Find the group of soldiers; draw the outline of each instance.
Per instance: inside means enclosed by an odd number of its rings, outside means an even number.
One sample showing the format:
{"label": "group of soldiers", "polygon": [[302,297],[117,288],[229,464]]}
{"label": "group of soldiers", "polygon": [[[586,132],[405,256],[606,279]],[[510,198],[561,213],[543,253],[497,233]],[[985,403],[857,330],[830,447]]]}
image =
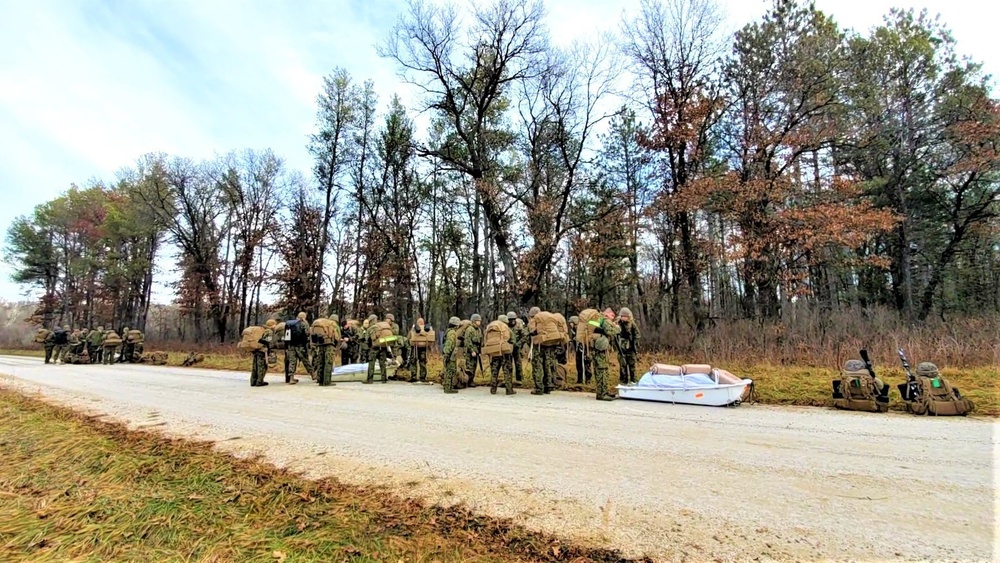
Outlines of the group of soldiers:
{"label": "group of soldiers", "polygon": [[[121,333],[124,337],[114,330],[104,330],[103,325],[93,329],[81,329],[71,330],[68,324],[51,330],[39,328],[35,338],[36,342],[43,345],[45,354],[44,363],[62,363],[89,364],[138,363],[143,355],[144,337],[142,332],[124,327]],[[119,348],[122,352],[116,357]]]}
{"label": "group of soldiers", "polygon": [[[489,370],[491,392],[496,394],[502,372],[507,395],[515,395],[514,384],[524,382],[524,358],[531,362],[534,384],[533,395],[547,394],[557,387],[557,366],[568,364],[569,354],[575,355],[576,383],[581,385],[596,381],[598,400],[609,401],[617,397],[608,390],[609,353],[616,352],[619,358],[619,381],[625,385],[637,383],[636,367],[637,351],[640,334],[630,310],[622,307],[617,316],[611,308],[605,310],[593,330],[598,336],[595,345],[589,346],[576,341],[578,317],[569,317],[567,341],[554,345],[532,344],[537,331],[531,331],[532,319],[542,311],[534,306],[523,319],[513,311],[498,316],[497,321],[508,327],[505,332],[508,343],[501,352],[483,354],[485,329],[481,315],[473,314],[467,322],[452,316],[443,339],[444,370],[441,378],[444,392],[451,395],[461,389],[475,387],[477,369],[484,374]],[[341,325],[338,314],[308,322],[306,313],[300,313],[284,323],[271,319],[252,336],[259,339],[259,346],[254,345],[251,387],[266,386],[264,379],[270,365],[277,365],[276,349],[284,349],[284,372],[286,384],[298,384],[296,373],[301,362],[310,377],[321,385],[335,385],[331,380],[337,350],[341,351],[341,365],[368,362],[366,384],[374,383],[376,374],[384,384],[388,379],[387,362],[397,362],[397,378],[416,383],[427,383],[427,354],[434,337],[433,329],[420,317],[404,335],[390,312],[381,319],[374,314],[361,321],[349,319]],[[483,355],[489,356],[488,365],[483,364]]]}

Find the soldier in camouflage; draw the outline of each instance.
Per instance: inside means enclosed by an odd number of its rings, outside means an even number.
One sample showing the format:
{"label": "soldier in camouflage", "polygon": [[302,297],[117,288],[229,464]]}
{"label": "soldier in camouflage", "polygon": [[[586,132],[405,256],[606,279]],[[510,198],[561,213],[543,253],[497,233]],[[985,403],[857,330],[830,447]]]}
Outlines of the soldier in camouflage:
{"label": "soldier in camouflage", "polygon": [[588,349],[590,356],[587,360],[593,365],[595,382],[597,387],[596,394],[596,399],[602,401],[614,401],[617,397],[608,393],[607,386],[607,381],[609,369],[609,351],[611,347],[611,340],[618,336],[621,330],[614,322],[614,312],[607,308],[599,324],[594,331],[598,336],[594,344]]}
{"label": "soldier in camouflage", "polygon": [[[531,362],[532,364],[532,375],[535,387],[531,395],[541,395],[550,393],[553,388],[552,384],[556,369],[557,364],[556,359],[556,350],[557,346],[545,346],[532,344]],[[532,307],[529,311],[529,321],[536,315],[541,312],[539,307]],[[529,337],[537,336],[537,331],[529,332]]]}
{"label": "soldier in camouflage", "polygon": [[442,376],[442,383],[445,394],[456,394],[458,391],[454,389],[455,380],[457,373],[457,360],[455,352],[457,345],[457,329],[461,321],[458,317],[451,317],[449,321],[449,326],[445,334],[443,346],[444,372]]}
{"label": "soldier in camouflage", "polygon": [[351,322],[351,318],[347,318],[341,332],[341,365],[347,365],[355,363],[355,356],[357,352],[357,334]]}
{"label": "soldier in camouflage", "polygon": [[[300,361],[312,379],[316,380],[316,369],[310,361],[310,357],[307,314],[300,311],[295,319],[296,323],[301,323],[305,328],[306,336],[304,340],[301,339],[297,340],[293,337],[285,343],[285,382],[289,384],[295,384],[299,382],[295,375]],[[286,331],[292,330],[286,322]],[[284,335],[277,335],[276,338],[284,338]]]}
{"label": "soldier in camouflage", "polygon": [[[413,347],[411,351],[410,362],[414,369],[414,371],[411,375],[410,381],[414,383],[418,382],[422,383],[426,382],[427,372],[427,353],[428,351],[426,347]],[[427,327],[423,318],[418,318],[411,330],[415,335],[420,335],[426,332],[429,333],[431,328]]]}
{"label": "soldier in camouflage", "polygon": [[526,345],[530,344],[530,339],[527,328],[514,312],[507,312],[508,325],[511,329],[513,336],[514,351],[511,356],[511,360],[516,383],[522,383],[523,379],[523,363],[521,355],[523,350]]}
{"label": "soldier in camouflage", "polygon": [[636,373],[637,351],[640,334],[630,309],[623,307],[618,314],[621,332],[618,337],[618,347],[620,351],[619,372],[619,382],[623,385],[632,385],[639,381]]}
{"label": "soldier in camouflage", "polygon": [[476,387],[474,380],[479,363],[483,336],[481,328],[482,320],[480,314],[473,314],[470,319],[472,323],[466,330],[464,337],[465,363],[465,371],[467,379],[467,387],[471,388]]}
{"label": "soldier in camouflage", "polygon": [[[491,374],[490,382],[491,394],[496,394],[501,370],[504,372],[504,379],[506,391],[506,395],[512,395],[517,393],[513,388],[513,371],[511,362],[512,358],[511,354],[505,355],[491,356],[490,362]],[[509,318],[505,315],[499,315],[498,321],[509,325]],[[515,337],[512,330],[509,341],[512,346],[515,344]]]}
{"label": "soldier in camouflage", "polygon": [[[369,343],[369,363],[366,384],[372,384],[374,380],[376,362],[377,363],[382,383],[387,383],[388,377],[386,366],[388,358],[389,348],[376,342],[374,338],[376,330],[375,326],[378,321],[377,316],[371,315],[369,318],[369,327],[367,333],[367,339]],[[388,315],[386,319],[388,322]]]}
{"label": "soldier in camouflage", "polygon": [[590,383],[591,375],[588,370],[584,346],[576,341],[577,333],[577,327],[579,320],[579,316],[571,316],[568,322],[569,328],[570,343],[567,345],[574,350],[574,360],[577,376],[576,384],[581,385]]}
{"label": "soldier in camouflage", "polygon": [[53,353],[55,345],[55,331],[46,331],[43,344],[45,356],[44,363],[48,364],[58,359],[58,356],[53,360]]}
{"label": "soldier in camouflage", "polygon": [[267,356],[274,337],[273,330],[277,322],[269,318],[265,325],[265,330],[259,341],[265,348],[262,350],[253,350],[252,355],[251,387],[266,386],[269,384],[264,380],[268,369]]}

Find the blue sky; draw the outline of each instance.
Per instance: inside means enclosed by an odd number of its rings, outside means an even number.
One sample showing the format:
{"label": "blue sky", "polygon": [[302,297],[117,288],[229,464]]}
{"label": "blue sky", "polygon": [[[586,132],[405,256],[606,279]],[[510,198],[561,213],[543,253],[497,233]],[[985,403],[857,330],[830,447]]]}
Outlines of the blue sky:
{"label": "blue sky", "polygon": [[[374,48],[388,33],[405,4],[400,0],[0,0],[0,185],[0,224],[5,229],[15,217],[65,190],[71,183],[85,184],[91,179],[113,179],[115,171],[147,152],[160,151],[201,159],[239,148],[272,148],[290,168],[308,172],[310,161],[305,145],[314,124],[315,100],[323,76],[338,66],[346,68],[356,80],[373,79],[384,103],[394,92],[412,102],[412,93],[399,83],[393,63],[378,57]],[[922,8],[940,14],[955,34],[960,52],[986,64],[987,72],[1000,75],[1000,55],[994,48],[994,25],[1000,8],[969,0],[934,1],[818,0],[817,5],[844,26],[863,30],[879,23],[891,6]],[[639,0],[547,0],[548,24],[556,43],[588,38],[599,30],[616,28],[623,11],[634,12]],[[756,0],[720,0],[734,29],[760,16],[771,2]],[[18,299],[22,290],[9,281],[10,266],[0,263],[0,299]],[[160,302],[170,297],[163,289],[157,292]]]}

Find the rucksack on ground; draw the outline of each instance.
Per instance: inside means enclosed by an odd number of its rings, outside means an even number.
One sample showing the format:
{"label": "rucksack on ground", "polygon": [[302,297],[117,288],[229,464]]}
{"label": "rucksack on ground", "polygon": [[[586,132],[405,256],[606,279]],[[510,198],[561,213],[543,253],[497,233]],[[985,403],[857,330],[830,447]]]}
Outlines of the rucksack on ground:
{"label": "rucksack on ground", "polygon": [[263,351],[266,347],[260,341],[266,333],[266,328],[261,326],[250,326],[243,330],[241,335],[241,339],[237,347],[241,350],[246,352]]}
{"label": "rucksack on ground", "polygon": [[424,331],[418,333],[411,328],[409,335],[409,342],[413,348],[422,349],[431,347],[436,341],[436,335],[433,329],[427,331],[426,326]]}
{"label": "rucksack on ground", "polygon": [[495,356],[508,355],[513,353],[513,345],[510,341],[512,332],[508,324],[500,321],[493,321],[487,325],[485,332],[482,349],[482,353],[491,356]]}
{"label": "rucksack on ground", "polygon": [[927,414],[937,416],[964,416],[974,411],[975,407],[974,403],[968,399],[962,397],[958,389],[953,387],[943,376],[939,375],[935,377],[916,376],[916,397],[909,397],[908,382],[898,386],[909,412],[919,415]]}
{"label": "rucksack on ground", "polygon": [[594,332],[596,328],[600,326],[602,314],[595,309],[587,309],[578,313],[578,319],[576,337],[576,342],[585,346],[593,346],[596,340],[599,335]]}
{"label": "rucksack on ground", "polygon": [[833,401],[836,409],[870,412],[887,412],[889,404],[888,395],[889,388],[887,385],[880,390],[874,379],[866,369],[845,369],[841,374],[840,378],[832,382],[833,388]]}
{"label": "rucksack on ground", "polygon": [[[310,334],[310,326],[304,321],[297,319],[292,319],[284,323],[283,329],[280,333],[276,331],[276,334],[280,334],[282,340],[286,346],[307,346]],[[323,319],[332,324],[333,320]]]}
{"label": "rucksack on ground", "polygon": [[398,338],[394,333],[391,323],[385,321],[381,321],[375,323],[371,328],[371,346],[376,348],[389,347],[396,345]]}
{"label": "rucksack on ground", "polygon": [[568,333],[564,328],[564,324],[560,323],[559,319],[555,314],[543,311],[538,313],[529,320],[528,327],[530,332],[537,332],[537,335],[531,337],[533,345],[554,346],[565,343],[568,339]]}
{"label": "rucksack on ground", "polygon": [[[333,344],[337,342],[339,338],[337,331],[337,325],[331,319],[325,318],[318,318],[313,321],[310,330],[310,334],[313,338],[313,342],[320,344]],[[286,322],[286,332],[289,330]]]}

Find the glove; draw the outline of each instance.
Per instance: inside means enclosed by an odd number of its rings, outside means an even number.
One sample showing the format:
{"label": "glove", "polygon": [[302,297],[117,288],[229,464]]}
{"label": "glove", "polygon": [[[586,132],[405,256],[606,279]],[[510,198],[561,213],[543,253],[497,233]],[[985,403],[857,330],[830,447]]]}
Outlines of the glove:
{"label": "glove", "polygon": [[533,337],[538,335],[537,329],[528,333],[530,334],[528,335]]}
{"label": "glove", "polygon": [[597,327],[594,329],[594,333],[597,334],[606,335],[606,332],[603,325],[603,321],[602,324]]}

